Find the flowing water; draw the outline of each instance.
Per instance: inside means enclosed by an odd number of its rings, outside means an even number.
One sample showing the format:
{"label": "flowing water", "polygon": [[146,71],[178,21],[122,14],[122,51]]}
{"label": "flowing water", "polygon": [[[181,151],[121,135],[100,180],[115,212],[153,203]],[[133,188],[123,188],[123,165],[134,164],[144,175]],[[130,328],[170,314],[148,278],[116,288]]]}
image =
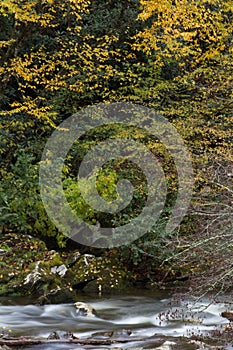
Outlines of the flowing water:
{"label": "flowing water", "polygon": [[[47,305],[41,306],[35,305],[29,300],[25,306],[20,299],[0,299],[0,330],[7,329],[11,329],[13,335],[29,335],[33,337],[47,338],[51,332],[56,331],[64,332],[69,331],[79,338],[97,337],[105,339],[105,332],[117,331],[121,338],[126,336],[133,341],[122,345],[121,343],[107,346],[100,346],[101,350],[110,348],[125,349],[155,349],[159,346],[158,339],[162,339],[162,343],[167,339],[175,341],[181,337],[185,337],[187,343],[182,344],[182,350],[191,349],[188,339],[192,334],[203,334],[203,332],[208,332],[222,326],[226,325],[228,321],[220,316],[221,311],[226,310],[227,306],[222,303],[210,304],[207,299],[194,303],[189,300],[176,299],[178,300],[171,302],[171,297],[161,292],[150,292],[146,293],[145,291],[123,295],[99,296],[88,296],[84,294],[80,294],[80,301],[87,302],[93,306],[97,313],[97,317],[92,317],[78,316],[74,304]],[[68,345],[55,344],[51,345],[36,345],[24,348],[37,350],[42,349],[50,350],[81,349],[85,349],[80,345]],[[124,329],[132,330],[130,335],[124,335],[120,332]],[[97,349],[97,346],[89,346],[88,349]],[[230,345],[226,345],[225,349],[233,349]],[[136,341],[141,338],[146,341]]]}

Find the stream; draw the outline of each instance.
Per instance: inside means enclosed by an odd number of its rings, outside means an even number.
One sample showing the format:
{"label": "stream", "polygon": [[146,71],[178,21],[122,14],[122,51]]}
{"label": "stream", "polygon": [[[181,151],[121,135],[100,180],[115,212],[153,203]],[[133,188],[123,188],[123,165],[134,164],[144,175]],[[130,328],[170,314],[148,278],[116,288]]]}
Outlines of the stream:
{"label": "stream", "polygon": [[[105,339],[110,336],[103,333],[114,331],[120,338],[127,337],[133,341],[128,343],[116,343],[112,345],[82,347],[82,345],[57,344],[47,345],[36,345],[24,347],[24,349],[45,350],[88,349],[141,349],[170,349],[169,346],[159,347],[157,339],[162,339],[161,344],[167,339],[175,344],[180,337],[184,337],[184,344],[177,349],[188,350],[192,348],[188,339],[192,335],[206,333],[229,324],[228,320],[221,317],[220,313],[230,307],[222,303],[209,304],[209,299],[204,299],[195,303],[188,299],[184,300],[178,298],[171,302],[171,296],[161,291],[146,292],[142,291],[120,295],[108,295],[96,296],[81,294],[79,301],[91,304],[97,312],[97,317],[78,316],[74,304],[46,305],[33,305],[32,301],[10,298],[0,298],[0,331],[11,331],[14,336],[27,335],[46,339],[54,331],[64,332],[69,331],[81,339],[85,338],[94,337],[101,339]],[[232,350],[232,346],[228,344],[223,349]],[[131,330],[131,334],[126,334],[123,330]],[[136,341],[141,338],[145,341]]]}

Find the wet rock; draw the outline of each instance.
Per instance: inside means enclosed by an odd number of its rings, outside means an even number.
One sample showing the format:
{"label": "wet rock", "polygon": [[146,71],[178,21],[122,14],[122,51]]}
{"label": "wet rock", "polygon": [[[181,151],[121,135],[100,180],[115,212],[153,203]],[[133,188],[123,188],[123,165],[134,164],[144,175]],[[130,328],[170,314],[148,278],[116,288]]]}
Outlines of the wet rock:
{"label": "wet rock", "polygon": [[118,338],[125,338],[129,337],[132,333],[133,332],[129,329],[120,329],[122,330],[111,331],[101,332],[97,332],[92,335],[95,337],[111,338],[113,337],[117,339]]}
{"label": "wet rock", "polygon": [[76,312],[78,316],[96,317],[96,312],[94,308],[89,304],[82,302],[77,302],[74,304],[76,308]]}
{"label": "wet rock", "polygon": [[104,332],[95,332],[93,335],[94,338],[106,338],[104,339],[112,337],[114,332],[112,331],[108,331]]}
{"label": "wet rock", "polygon": [[59,334],[55,331],[53,332],[49,335],[47,339],[51,340],[52,339],[60,339],[60,338]]}
{"label": "wet rock", "polygon": [[69,332],[59,331],[55,331],[53,332],[49,335],[47,339],[71,339],[69,340],[74,339],[80,339],[73,334],[74,333],[67,331]]}
{"label": "wet rock", "polygon": [[120,329],[122,330],[117,330],[113,332],[112,336],[115,337],[122,337],[120,338],[125,337],[123,338],[127,337],[126,338],[130,336],[132,333],[133,332],[129,329]]}
{"label": "wet rock", "polygon": [[61,338],[62,339],[80,339],[73,334],[74,333],[67,331],[69,332],[62,333]]}

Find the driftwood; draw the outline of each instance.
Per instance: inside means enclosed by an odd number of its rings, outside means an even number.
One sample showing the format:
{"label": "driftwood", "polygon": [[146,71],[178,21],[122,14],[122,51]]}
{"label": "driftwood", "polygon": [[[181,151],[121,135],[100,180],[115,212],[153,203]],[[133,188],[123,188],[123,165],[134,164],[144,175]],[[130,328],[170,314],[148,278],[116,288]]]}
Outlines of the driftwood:
{"label": "driftwood", "polygon": [[[148,341],[148,339],[137,338],[119,339],[96,339],[92,338],[82,339],[30,339],[24,337],[14,338],[6,338],[2,337],[4,338],[0,338],[0,346],[2,345],[13,346],[23,346],[43,344],[70,344],[91,345],[110,345],[118,343],[126,343],[135,341],[138,342]],[[155,339],[150,339],[150,340],[159,345],[161,344],[161,339],[157,339],[153,338]]]}

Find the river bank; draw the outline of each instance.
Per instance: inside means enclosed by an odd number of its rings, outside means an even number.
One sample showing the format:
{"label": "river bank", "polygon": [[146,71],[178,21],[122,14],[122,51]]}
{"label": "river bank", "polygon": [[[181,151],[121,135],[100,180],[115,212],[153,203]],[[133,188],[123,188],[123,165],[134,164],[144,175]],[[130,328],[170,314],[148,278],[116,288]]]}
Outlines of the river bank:
{"label": "river bank", "polygon": [[39,304],[52,303],[60,303],[76,300],[76,293],[84,290],[87,292],[100,293],[109,292],[113,290],[121,290],[128,287],[133,278],[132,274],[123,263],[115,257],[104,254],[101,256],[96,256],[92,254],[82,254],[79,250],[63,251],[49,250],[43,241],[28,235],[20,235],[12,233],[4,234],[0,239],[0,264],[1,268],[0,277],[0,296],[32,296]]}

